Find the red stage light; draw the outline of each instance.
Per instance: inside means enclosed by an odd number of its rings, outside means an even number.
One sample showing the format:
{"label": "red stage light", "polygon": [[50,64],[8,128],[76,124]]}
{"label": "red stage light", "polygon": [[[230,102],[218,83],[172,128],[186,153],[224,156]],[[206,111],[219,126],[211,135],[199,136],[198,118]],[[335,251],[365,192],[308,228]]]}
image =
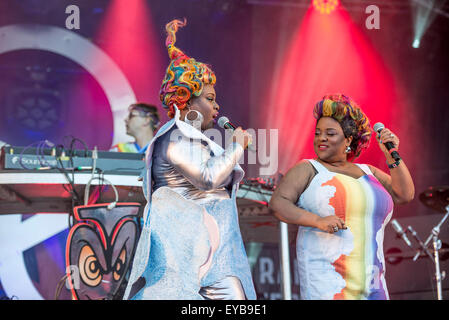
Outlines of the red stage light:
{"label": "red stage light", "polygon": [[[390,127],[393,115],[400,115],[403,102],[398,100],[398,86],[382,58],[345,10],[337,10],[331,15],[320,14],[316,9],[310,8],[286,48],[285,54],[275,72],[277,76],[272,80],[273,85],[267,93],[266,106],[255,116],[260,127],[279,130],[279,160],[278,167],[280,172],[285,172],[301,159],[310,159],[315,157],[313,146],[314,127],[316,123],[312,113],[313,106],[326,94],[335,93],[342,93],[354,99],[373,123],[381,121]],[[370,147],[356,160],[362,163],[368,159],[368,163],[380,167],[385,166],[385,161],[373,138]]]}
{"label": "red stage light", "polygon": [[313,5],[317,11],[318,10],[320,13],[325,14],[329,14],[334,11],[337,7],[339,3],[339,0],[313,0]]}
{"label": "red stage light", "polygon": [[155,26],[152,20],[149,6],[146,0],[136,0],[130,1],[114,0],[108,2],[109,4],[104,17],[101,23],[97,37],[101,42],[101,47],[114,61],[121,69],[127,77],[136,95],[137,100],[155,104],[159,102],[158,90],[164,73],[164,68],[162,62],[161,51],[163,54],[163,44],[159,39],[159,26]]}

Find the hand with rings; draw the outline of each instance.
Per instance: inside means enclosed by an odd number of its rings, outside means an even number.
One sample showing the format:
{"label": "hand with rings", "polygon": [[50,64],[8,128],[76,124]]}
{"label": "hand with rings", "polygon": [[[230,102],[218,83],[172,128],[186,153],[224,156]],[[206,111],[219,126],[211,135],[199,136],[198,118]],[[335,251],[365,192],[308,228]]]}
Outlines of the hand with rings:
{"label": "hand with rings", "polygon": [[397,150],[399,147],[399,138],[392,132],[387,128],[384,128],[381,132],[381,133],[376,135],[376,139],[378,140],[380,148],[384,153],[388,153],[388,151],[385,146],[384,144],[391,141]]}
{"label": "hand with rings", "polygon": [[332,234],[337,232],[341,229],[347,229],[347,226],[346,226],[344,221],[338,217],[334,215],[330,215],[332,216],[321,217],[318,219],[317,228],[321,230]]}

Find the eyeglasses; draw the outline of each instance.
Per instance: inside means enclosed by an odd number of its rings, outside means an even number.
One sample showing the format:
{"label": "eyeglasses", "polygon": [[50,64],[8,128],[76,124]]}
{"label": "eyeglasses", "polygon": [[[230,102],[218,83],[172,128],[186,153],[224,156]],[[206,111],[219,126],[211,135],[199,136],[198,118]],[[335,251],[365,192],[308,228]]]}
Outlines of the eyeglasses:
{"label": "eyeglasses", "polygon": [[137,113],[130,112],[132,113],[129,113],[126,119],[130,120],[131,119],[134,117],[145,117],[148,115],[143,115],[143,114],[136,112]]}

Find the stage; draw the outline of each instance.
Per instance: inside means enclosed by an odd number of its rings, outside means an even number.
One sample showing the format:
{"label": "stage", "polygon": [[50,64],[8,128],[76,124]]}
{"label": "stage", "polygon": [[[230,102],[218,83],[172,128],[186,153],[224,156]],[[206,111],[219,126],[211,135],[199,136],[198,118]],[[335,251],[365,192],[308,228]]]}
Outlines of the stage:
{"label": "stage", "polygon": [[[274,192],[287,172],[303,160],[320,158],[319,148],[315,144],[319,132],[315,106],[326,96],[335,95],[356,102],[369,120],[370,137],[354,163],[367,164],[389,175],[395,170],[380,148],[374,124],[381,123],[397,137],[398,151],[413,180],[414,196],[403,204],[395,203],[391,214],[372,236],[383,253],[369,253],[386,268],[382,274],[391,300],[449,300],[449,225],[447,215],[449,200],[449,110],[446,104],[449,99],[449,2],[444,0],[240,0],[131,0],[20,0],[1,0],[0,7],[0,108],[2,115],[0,122],[0,299],[37,300],[64,300],[81,299],[73,282],[95,283],[76,278],[74,266],[91,254],[73,244],[85,241],[103,246],[104,258],[92,247],[98,261],[90,265],[110,271],[96,294],[104,299],[119,300],[123,294],[142,227],[146,201],[143,188],[148,148],[160,129],[170,122],[175,110],[164,105],[163,92],[168,64],[166,24],[174,19],[181,21],[175,44],[188,57],[212,69],[214,113],[209,130],[201,129],[203,145],[219,145],[205,153],[218,157],[230,144],[228,129],[243,128],[253,141],[237,162],[244,173],[235,196],[238,223],[258,300],[300,300],[301,287],[297,256],[298,224],[282,222],[269,205]],[[151,118],[152,132],[143,139],[137,128],[139,118]],[[79,211],[85,205],[100,206],[88,214]],[[334,266],[331,271],[344,278],[344,272]],[[335,205],[331,196],[321,207]],[[226,117],[228,125],[219,125],[219,117]],[[361,196],[349,193],[347,202]],[[114,282],[113,268],[121,268]],[[291,202],[300,207],[300,195]],[[232,187],[228,185],[223,188],[232,196]],[[186,68],[168,74],[179,76]],[[395,197],[397,190],[386,188]],[[388,185],[389,177],[379,182]]]}

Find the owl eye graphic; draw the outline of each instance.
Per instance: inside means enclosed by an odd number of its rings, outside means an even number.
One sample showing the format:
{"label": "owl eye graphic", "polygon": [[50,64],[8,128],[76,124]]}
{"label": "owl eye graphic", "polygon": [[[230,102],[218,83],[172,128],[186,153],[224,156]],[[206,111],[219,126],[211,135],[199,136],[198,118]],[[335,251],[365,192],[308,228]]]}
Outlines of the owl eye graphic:
{"label": "owl eye graphic", "polygon": [[125,271],[125,266],[127,261],[126,257],[127,257],[126,251],[126,247],[123,247],[117,260],[114,266],[113,273],[113,277],[115,281],[119,281],[123,275]]}
{"label": "owl eye graphic", "polygon": [[100,284],[103,277],[104,271],[101,267],[100,263],[92,248],[89,245],[85,245],[81,250],[78,264],[80,271],[80,275],[85,284],[92,287],[96,287]]}
{"label": "owl eye graphic", "polygon": [[74,207],[74,216],[77,221],[70,230],[66,245],[66,265],[71,271],[75,266],[78,273],[73,274],[68,272],[67,274],[73,299],[113,299],[119,292],[120,285],[126,277],[136,247],[138,236],[138,225],[135,219],[138,215],[140,204],[129,203],[125,204],[117,204],[115,208],[111,210],[107,209],[107,204]]}

